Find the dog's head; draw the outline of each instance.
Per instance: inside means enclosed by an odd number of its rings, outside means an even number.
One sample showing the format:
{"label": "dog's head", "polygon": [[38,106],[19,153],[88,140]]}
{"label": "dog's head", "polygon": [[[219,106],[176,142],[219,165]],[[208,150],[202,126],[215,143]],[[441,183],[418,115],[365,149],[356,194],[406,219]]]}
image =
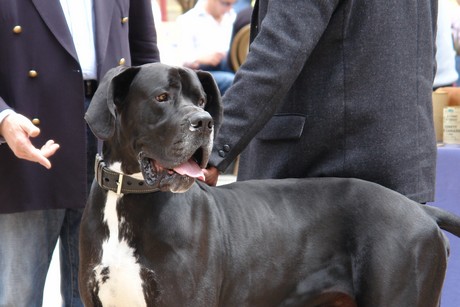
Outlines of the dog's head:
{"label": "dog's head", "polygon": [[85,118],[93,133],[104,142],[103,155],[108,165],[120,161],[122,171],[127,174],[141,172],[147,184],[156,186],[164,191],[182,192],[188,190],[196,178],[202,177],[201,169],[206,167],[212,147],[212,142],[222,119],[222,109],[220,93],[211,74],[203,71],[195,71],[185,68],[173,67],[158,63],[128,68],[120,66],[109,71],[102,80],[88,109]]}

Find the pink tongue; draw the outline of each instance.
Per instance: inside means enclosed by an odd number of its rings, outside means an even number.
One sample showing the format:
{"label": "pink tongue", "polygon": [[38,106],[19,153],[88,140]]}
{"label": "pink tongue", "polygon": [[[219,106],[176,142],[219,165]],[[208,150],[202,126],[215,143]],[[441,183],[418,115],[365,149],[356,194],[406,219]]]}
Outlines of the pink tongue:
{"label": "pink tongue", "polygon": [[204,181],[205,177],[203,172],[196,162],[191,159],[190,160],[175,168],[173,170],[181,175],[186,175],[190,177],[200,179],[198,180]]}

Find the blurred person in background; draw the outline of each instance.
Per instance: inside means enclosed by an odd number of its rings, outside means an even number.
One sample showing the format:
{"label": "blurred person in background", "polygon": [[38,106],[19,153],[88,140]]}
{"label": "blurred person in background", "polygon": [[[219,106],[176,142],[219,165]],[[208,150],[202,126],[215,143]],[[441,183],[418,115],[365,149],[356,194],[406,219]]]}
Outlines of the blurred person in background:
{"label": "blurred person in background", "polygon": [[183,65],[186,67],[208,71],[212,74],[215,79],[221,93],[223,95],[233,82],[234,74],[228,65],[227,56],[229,49],[233,25],[236,15],[232,7],[236,0],[202,0],[196,4],[194,8],[190,10],[176,19],[179,27],[180,37],[178,48],[182,58]]}
{"label": "blurred person in background", "polygon": [[251,4],[252,0],[237,0],[234,5],[234,9],[236,13],[238,13],[243,10],[250,6],[251,6]]}
{"label": "blurred person in background", "polygon": [[437,24],[436,47],[436,68],[437,68],[433,85],[433,91],[441,87],[454,86],[458,79],[458,73],[456,69],[456,49],[455,51],[452,31],[453,17],[451,14],[452,10],[449,1],[451,0],[438,0],[438,13]]}
{"label": "blurred person in background", "polygon": [[[247,6],[238,12],[235,20],[233,26],[231,39],[230,44],[230,50],[233,43],[233,41],[238,32],[245,26],[250,24],[253,8],[254,1],[251,1],[251,5]],[[232,61],[230,53],[228,54],[228,58],[227,60],[229,64],[229,66],[235,73],[235,69],[233,64]]]}

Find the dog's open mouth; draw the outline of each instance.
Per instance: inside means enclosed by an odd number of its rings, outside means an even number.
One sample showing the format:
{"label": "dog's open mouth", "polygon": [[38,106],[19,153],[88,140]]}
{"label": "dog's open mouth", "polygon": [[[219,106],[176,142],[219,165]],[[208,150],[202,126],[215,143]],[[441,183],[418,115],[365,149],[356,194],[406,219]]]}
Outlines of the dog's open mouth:
{"label": "dog's open mouth", "polygon": [[179,175],[204,181],[205,177],[202,169],[206,167],[209,157],[209,148],[203,147],[197,150],[190,158],[175,165],[167,166],[162,164],[158,161],[149,157],[145,152],[139,152],[138,159],[139,163],[145,182],[150,185],[157,183],[162,178],[160,177]]}

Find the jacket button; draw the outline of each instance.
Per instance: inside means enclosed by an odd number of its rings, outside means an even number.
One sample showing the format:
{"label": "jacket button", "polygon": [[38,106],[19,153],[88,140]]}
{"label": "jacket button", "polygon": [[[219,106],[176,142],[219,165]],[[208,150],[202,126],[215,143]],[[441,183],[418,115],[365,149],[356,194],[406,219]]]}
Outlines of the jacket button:
{"label": "jacket button", "polygon": [[224,158],[226,155],[226,154],[223,150],[219,150],[218,153],[220,157]]}
{"label": "jacket button", "polygon": [[124,24],[128,22],[129,18],[128,17],[124,17],[121,19],[121,23]]}
{"label": "jacket button", "polygon": [[34,78],[38,76],[38,72],[34,70],[30,70],[28,73],[28,76],[32,78]]}
{"label": "jacket button", "polygon": [[230,150],[230,146],[229,145],[225,145],[224,144],[223,149],[225,152],[229,152]]}
{"label": "jacket button", "polygon": [[18,34],[20,34],[22,31],[22,27],[18,25],[13,28],[13,33]]}
{"label": "jacket button", "polygon": [[118,64],[121,66],[125,64],[126,61],[125,58],[122,58],[120,59]]}
{"label": "jacket button", "polygon": [[40,125],[40,120],[37,118],[33,118],[32,121],[32,123],[36,126]]}

